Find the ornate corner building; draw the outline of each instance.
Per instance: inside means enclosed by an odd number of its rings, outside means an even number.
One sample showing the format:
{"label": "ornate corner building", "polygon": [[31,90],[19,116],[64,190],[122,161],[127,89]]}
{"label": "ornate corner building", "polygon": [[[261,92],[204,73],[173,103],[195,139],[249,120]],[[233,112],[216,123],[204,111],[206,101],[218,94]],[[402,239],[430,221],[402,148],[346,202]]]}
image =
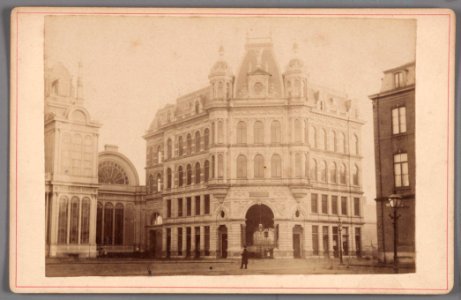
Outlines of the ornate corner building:
{"label": "ornate corner building", "polygon": [[140,252],[149,257],[188,258],[217,258],[238,257],[245,246],[254,257],[292,258],[337,256],[341,250],[345,256],[362,256],[363,209],[361,138],[362,123],[354,102],[338,92],[312,84],[308,79],[304,64],[294,47],[293,56],[282,73],[275,59],[271,40],[267,38],[247,39],[245,56],[235,76],[221,48],[220,56],[208,75],[209,85],[176,99],[176,104],[170,104],[159,110],[144,136],[146,143],[146,186],[140,185],[136,170],[129,160],[113,146],[106,146],[105,151],[98,153],[98,124],[91,120],[79,94],[79,83],[74,84],[66,70],[59,66],[49,71],[46,81],[46,108],[45,135],[46,152],[47,254],[51,256],[69,255],[90,256],[101,254]]}
{"label": "ornate corner building", "polygon": [[[399,253],[399,260],[403,262],[415,262],[415,127],[415,61],[384,71],[381,91],[376,94],[369,96],[373,103],[374,121],[374,134],[376,173],[376,187],[377,193],[376,202],[378,251],[383,262],[389,262],[393,260],[394,242],[397,242],[397,249]],[[387,205],[388,199],[392,194],[401,195],[405,207],[399,210],[398,240],[394,241],[394,233],[393,222],[389,217],[393,209]]]}
{"label": "ornate corner building", "polygon": [[360,136],[362,124],[353,102],[343,95],[312,84],[308,80],[303,61],[297,56],[296,49],[284,72],[280,70],[274,57],[271,39],[247,39],[246,52],[238,72],[234,75],[220,48],[220,57],[210,70],[208,86],[178,98],[175,105],[169,105],[158,111],[146,134],[146,173],[147,191],[145,212],[163,216],[161,226],[154,223],[146,227],[146,250],[161,257],[238,257],[245,246],[253,256],[268,257],[297,257],[338,255],[340,240],[345,255],[361,255],[363,218],[362,211],[361,163]]}

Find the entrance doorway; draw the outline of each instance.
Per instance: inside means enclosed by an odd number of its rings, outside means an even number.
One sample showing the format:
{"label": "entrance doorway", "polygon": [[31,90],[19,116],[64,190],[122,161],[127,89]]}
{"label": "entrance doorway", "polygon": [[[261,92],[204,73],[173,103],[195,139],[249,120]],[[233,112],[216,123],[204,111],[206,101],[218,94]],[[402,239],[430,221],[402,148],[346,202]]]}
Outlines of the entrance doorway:
{"label": "entrance doorway", "polygon": [[303,256],[302,250],[303,234],[303,228],[299,225],[295,225],[293,228],[293,250],[294,250],[293,254],[294,258],[302,258]]}
{"label": "entrance doorway", "polygon": [[246,214],[245,233],[245,242],[248,250],[253,257],[266,258],[273,258],[273,250],[276,244],[276,235],[274,225],[274,215],[271,209],[267,205],[261,204],[255,204],[249,208]]}
{"label": "entrance doorway", "polygon": [[219,245],[218,250],[218,258],[227,258],[228,239],[227,228],[225,225],[220,225],[218,229],[218,241]]}
{"label": "entrance doorway", "polygon": [[154,258],[160,254],[158,250],[159,246],[161,246],[160,242],[158,241],[161,241],[161,238],[158,238],[158,234],[159,234],[157,230],[150,230],[149,233],[149,256],[153,258]]}

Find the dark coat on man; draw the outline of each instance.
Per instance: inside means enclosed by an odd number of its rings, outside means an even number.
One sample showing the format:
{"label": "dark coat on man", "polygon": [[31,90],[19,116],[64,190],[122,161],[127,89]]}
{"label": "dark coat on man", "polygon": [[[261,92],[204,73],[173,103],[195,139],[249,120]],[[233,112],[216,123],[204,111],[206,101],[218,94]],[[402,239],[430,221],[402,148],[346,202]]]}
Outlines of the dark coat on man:
{"label": "dark coat on man", "polygon": [[242,269],[244,265],[246,270],[247,267],[249,254],[246,248],[245,247],[241,255],[241,267]]}

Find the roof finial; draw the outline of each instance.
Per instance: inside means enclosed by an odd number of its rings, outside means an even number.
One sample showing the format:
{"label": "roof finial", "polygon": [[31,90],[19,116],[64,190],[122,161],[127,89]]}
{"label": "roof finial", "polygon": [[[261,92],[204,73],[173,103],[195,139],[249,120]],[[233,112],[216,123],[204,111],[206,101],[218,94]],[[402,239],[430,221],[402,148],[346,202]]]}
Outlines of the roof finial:
{"label": "roof finial", "polygon": [[297,42],[294,42],[292,48],[293,54],[296,55],[297,55],[299,50],[299,46]]}
{"label": "roof finial", "polygon": [[224,49],[223,45],[220,45],[218,52],[219,56],[222,58],[224,55]]}

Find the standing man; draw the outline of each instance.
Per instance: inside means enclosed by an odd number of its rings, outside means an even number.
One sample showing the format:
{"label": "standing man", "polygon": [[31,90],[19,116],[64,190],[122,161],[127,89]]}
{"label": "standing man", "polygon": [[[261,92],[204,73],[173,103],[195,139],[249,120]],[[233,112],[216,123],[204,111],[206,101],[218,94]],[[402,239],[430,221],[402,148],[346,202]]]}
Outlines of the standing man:
{"label": "standing man", "polygon": [[248,259],[248,253],[246,247],[244,247],[244,249],[241,255],[242,259],[241,260],[241,265],[240,269],[242,269],[244,265],[246,270],[247,269]]}

